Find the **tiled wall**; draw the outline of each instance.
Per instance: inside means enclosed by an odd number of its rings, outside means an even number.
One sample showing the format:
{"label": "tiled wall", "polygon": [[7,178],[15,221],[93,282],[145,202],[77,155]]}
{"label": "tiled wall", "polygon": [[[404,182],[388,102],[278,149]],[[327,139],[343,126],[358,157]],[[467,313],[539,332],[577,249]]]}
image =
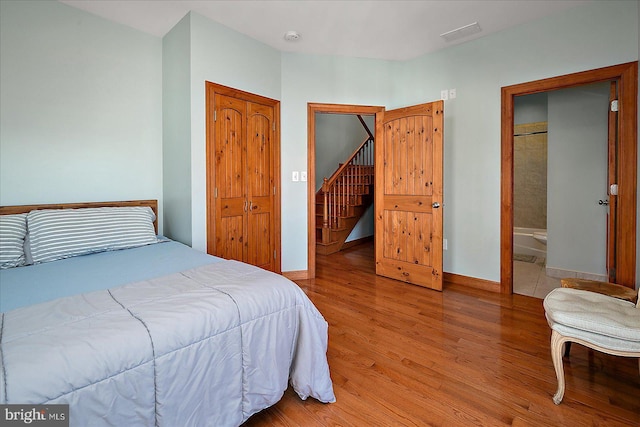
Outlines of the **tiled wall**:
{"label": "tiled wall", "polygon": [[521,227],[547,229],[547,122],[538,122],[518,125],[514,125],[514,227]]}

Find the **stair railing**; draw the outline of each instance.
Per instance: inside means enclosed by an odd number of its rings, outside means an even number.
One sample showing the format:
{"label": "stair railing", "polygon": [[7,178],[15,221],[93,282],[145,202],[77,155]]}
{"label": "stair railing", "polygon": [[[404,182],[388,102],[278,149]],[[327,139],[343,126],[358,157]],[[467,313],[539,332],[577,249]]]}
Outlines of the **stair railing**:
{"label": "stair railing", "polygon": [[371,134],[361,144],[341,166],[334,172],[330,178],[325,177],[321,189],[323,196],[323,228],[337,228],[339,223],[339,218],[345,214],[351,201],[357,197],[358,193],[355,189],[356,186],[363,186],[367,183],[363,182],[366,170],[369,173],[374,164],[374,140]]}

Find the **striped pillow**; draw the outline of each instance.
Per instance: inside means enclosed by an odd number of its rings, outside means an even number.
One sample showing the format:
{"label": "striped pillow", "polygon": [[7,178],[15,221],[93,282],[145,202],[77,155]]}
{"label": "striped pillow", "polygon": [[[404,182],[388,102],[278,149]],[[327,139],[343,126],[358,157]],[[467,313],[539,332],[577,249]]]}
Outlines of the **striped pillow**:
{"label": "striped pillow", "polygon": [[5,269],[25,265],[25,261],[24,242],[27,228],[26,225],[27,214],[15,214],[13,215],[4,215],[0,216],[0,269]]}
{"label": "striped pillow", "polygon": [[37,210],[29,212],[27,219],[29,234],[29,250],[34,263],[42,263],[91,253],[122,249],[158,243],[153,224],[155,216],[151,208],[147,207],[106,207],[101,208],[66,209],[48,210]]}

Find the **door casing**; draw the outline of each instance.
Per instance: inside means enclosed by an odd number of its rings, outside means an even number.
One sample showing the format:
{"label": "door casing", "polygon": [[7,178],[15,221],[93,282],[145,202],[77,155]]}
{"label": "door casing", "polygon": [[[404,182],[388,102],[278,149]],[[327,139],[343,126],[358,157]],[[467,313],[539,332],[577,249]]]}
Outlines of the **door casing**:
{"label": "door casing", "polygon": [[514,97],[518,96],[614,80],[618,82],[619,117],[618,122],[619,147],[618,152],[618,177],[619,193],[617,203],[616,251],[617,283],[630,287],[635,287],[636,259],[636,210],[637,188],[637,129],[638,61],[504,87],[501,92],[501,252],[501,269],[500,292],[509,294],[513,292],[513,181],[514,167],[513,157]]}

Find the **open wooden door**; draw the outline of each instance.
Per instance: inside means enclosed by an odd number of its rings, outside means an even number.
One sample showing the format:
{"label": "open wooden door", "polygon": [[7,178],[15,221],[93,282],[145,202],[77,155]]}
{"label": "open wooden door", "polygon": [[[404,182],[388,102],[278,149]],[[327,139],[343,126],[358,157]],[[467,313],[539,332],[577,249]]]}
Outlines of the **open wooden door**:
{"label": "open wooden door", "polygon": [[381,136],[375,147],[376,188],[375,195],[375,242],[376,274],[437,290],[442,290],[443,182],[443,138],[444,106],[443,101],[428,103],[384,112],[376,114],[376,134]]}
{"label": "open wooden door", "polygon": [[618,82],[614,80],[610,83],[610,87],[608,125],[608,188],[607,235],[607,257],[606,266],[608,274],[608,281],[612,283],[616,283],[616,248],[617,244],[616,240],[617,212],[618,175],[617,160],[618,136],[618,108],[612,108],[613,104],[618,99],[617,88]]}

